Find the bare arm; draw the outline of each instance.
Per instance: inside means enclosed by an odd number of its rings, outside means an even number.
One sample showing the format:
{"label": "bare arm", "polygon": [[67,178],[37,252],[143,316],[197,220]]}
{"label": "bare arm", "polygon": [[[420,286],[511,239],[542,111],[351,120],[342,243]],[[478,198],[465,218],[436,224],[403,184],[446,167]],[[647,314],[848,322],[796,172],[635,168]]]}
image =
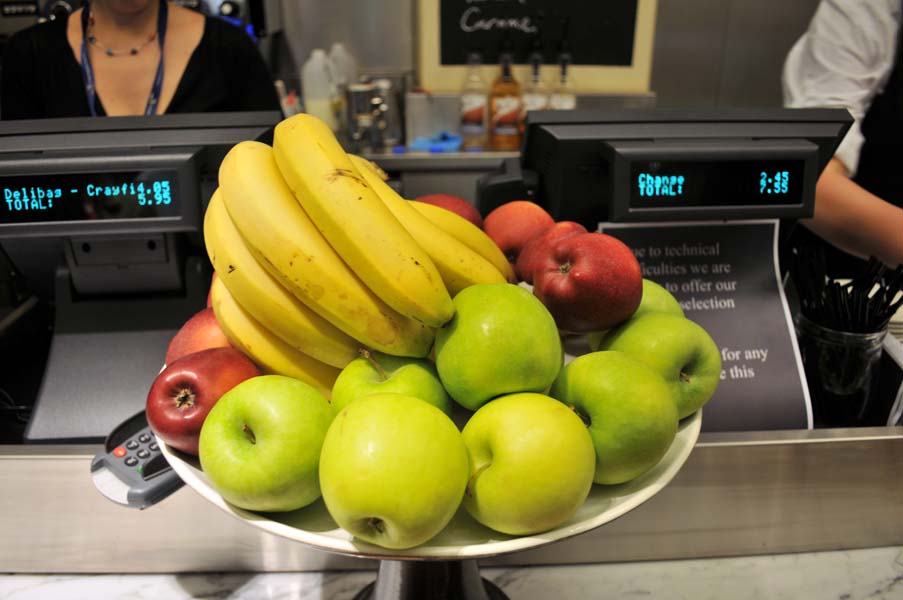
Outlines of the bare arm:
{"label": "bare arm", "polygon": [[809,229],[833,245],[847,252],[865,258],[873,255],[892,267],[903,263],[903,210],[867,191],[851,180],[842,162],[834,157],[819,178],[816,188],[816,200],[814,217],[801,222]]}

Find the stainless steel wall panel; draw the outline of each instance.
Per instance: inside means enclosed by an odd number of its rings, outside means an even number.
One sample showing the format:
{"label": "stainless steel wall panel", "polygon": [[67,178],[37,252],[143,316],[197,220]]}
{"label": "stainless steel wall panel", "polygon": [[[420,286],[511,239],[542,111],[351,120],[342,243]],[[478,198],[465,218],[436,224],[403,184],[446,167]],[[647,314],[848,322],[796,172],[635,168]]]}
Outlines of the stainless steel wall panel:
{"label": "stainless steel wall panel", "polygon": [[[483,564],[518,565],[673,559],[901,545],[903,541],[903,427],[888,428],[725,434],[703,434],[684,468],[665,490],[622,518],[589,533],[542,548],[487,560]],[[112,504],[94,489],[89,473],[90,460],[98,448],[87,446],[0,446],[0,531],[0,572],[97,572],[296,571],[374,567],[373,562],[331,555],[260,531],[210,505],[191,489],[182,489],[159,504],[141,512]]]}
{"label": "stainless steel wall panel", "polygon": [[719,0],[659,0],[650,87],[657,97],[657,105],[663,107],[686,106],[714,106],[717,100],[717,92],[721,76],[722,58],[730,3]]}
{"label": "stainless steel wall panel", "polygon": [[407,71],[413,68],[415,41],[413,30],[413,0],[282,0],[283,22],[286,39],[299,68],[308,57],[314,48],[322,48],[328,51],[333,42],[341,42],[357,59],[362,69],[373,71]]}
{"label": "stainless steel wall panel", "polygon": [[725,30],[724,43],[721,56],[722,66],[716,101],[718,106],[782,106],[781,73],[786,56],[793,44],[807,28],[819,0],[803,0],[781,1],[732,0]]}

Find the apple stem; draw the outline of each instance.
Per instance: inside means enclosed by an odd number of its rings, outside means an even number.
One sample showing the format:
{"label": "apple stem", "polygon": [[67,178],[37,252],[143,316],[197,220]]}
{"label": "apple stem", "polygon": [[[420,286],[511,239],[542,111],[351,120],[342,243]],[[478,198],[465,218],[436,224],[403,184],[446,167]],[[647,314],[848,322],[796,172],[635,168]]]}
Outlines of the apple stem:
{"label": "apple stem", "polygon": [[379,363],[375,358],[370,351],[365,348],[359,349],[359,354],[370,362],[377,371],[381,377],[383,382],[389,379],[384,370]]}
{"label": "apple stem", "polygon": [[247,424],[243,424],[242,430],[246,436],[252,444],[256,444],[256,437],[253,432]]}
{"label": "apple stem", "polygon": [[577,410],[576,406],[571,404],[572,405],[568,405],[571,410],[582,420],[585,426],[589,427],[591,424],[591,419],[581,411]]}
{"label": "apple stem", "polygon": [[466,495],[473,497],[473,493],[472,488],[475,484],[477,477],[486,469],[491,466],[491,462],[487,462],[481,466],[476,469],[472,474],[468,481],[465,491]]}
{"label": "apple stem", "polygon": [[690,376],[682,370],[679,375],[680,379],[685,383],[689,383],[690,381]]}

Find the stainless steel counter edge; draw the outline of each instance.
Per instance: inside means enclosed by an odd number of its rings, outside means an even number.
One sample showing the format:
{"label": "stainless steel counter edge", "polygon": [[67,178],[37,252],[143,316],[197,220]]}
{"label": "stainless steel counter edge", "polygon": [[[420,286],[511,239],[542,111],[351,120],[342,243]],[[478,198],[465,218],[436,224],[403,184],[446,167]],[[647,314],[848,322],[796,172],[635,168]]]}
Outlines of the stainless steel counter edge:
{"label": "stainless steel counter edge", "polygon": [[[841,441],[903,438],[903,426],[895,427],[844,428],[824,429],[701,433],[696,448],[712,446],[788,443],[832,442]],[[93,456],[102,449],[102,444],[0,444],[0,458],[31,456],[36,457],[58,456],[63,457]]]}
{"label": "stainless steel counter edge", "polygon": [[[684,468],[665,490],[624,517],[584,535],[530,551],[497,557],[483,562],[488,565],[567,564],[776,553],[903,545],[903,427],[883,428],[703,434]],[[374,567],[374,562],[332,555],[265,533],[212,507],[192,490],[184,488],[157,505],[141,512],[121,507],[103,498],[92,485],[88,466],[99,445],[18,445],[0,447],[0,524],[4,533],[0,546],[0,572],[120,572],[306,571]]]}

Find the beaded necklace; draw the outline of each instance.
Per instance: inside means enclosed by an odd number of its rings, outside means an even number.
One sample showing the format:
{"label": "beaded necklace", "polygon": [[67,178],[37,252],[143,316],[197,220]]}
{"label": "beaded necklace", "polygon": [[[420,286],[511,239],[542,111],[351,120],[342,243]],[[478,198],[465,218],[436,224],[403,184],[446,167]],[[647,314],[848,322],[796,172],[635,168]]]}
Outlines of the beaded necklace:
{"label": "beaded necklace", "polygon": [[116,50],[105,45],[95,36],[95,19],[92,4],[89,9],[88,18],[88,25],[86,31],[86,38],[89,44],[95,46],[105,53],[109,57],[128,55],[134,56],[157,39],[158,32],[156,30],[148,36],[147,40],[140,45],[126,50]]}

